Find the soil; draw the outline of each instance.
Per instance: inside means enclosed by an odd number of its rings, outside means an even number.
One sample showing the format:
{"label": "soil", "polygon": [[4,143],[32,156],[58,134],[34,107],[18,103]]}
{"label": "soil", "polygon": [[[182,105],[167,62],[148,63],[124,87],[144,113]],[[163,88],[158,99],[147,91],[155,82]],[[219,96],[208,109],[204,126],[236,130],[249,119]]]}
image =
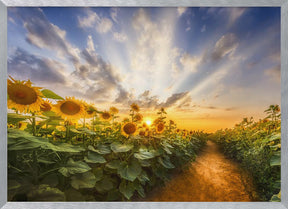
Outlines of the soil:
{"label": "soil", "polygon": [[226,158],[215,143],[208,141],[206,146],[198,156],[195,161],[188,165],[188,168],[183,170],[182,172],[174,175],[171,180],[167,182],[165,186],[154,190],[149,194],[145,201],[167,201],[180,202],[184,201],[191,202],[222,202],[226,201],[241,202],[257,201],[256,193],[253,187],[253,183],[248,173],[241,169],[239,165],[233,161]]}

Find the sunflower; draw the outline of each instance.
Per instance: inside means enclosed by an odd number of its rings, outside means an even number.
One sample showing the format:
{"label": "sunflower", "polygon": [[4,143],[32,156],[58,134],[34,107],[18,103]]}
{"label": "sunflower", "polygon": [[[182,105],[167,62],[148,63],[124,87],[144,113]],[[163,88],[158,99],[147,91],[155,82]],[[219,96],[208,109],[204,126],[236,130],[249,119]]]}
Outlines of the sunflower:
{"label": "sunflower", "polygon": [[95,114],[97,110],[94,106],[86,103],[84,104],[85,110],[85,117],[88,118],[92,118]]}
{"label": "sunflower", "polygon": [[276,113],[277,112],[280,112],[280,108],[279,105],[276,105],[274,109]]}
{"label": "sunflower", "polygon": [[123,122],[129,122],[129,118],[125,117],[123,120]]}
{"label": "sunflower", "polygon": [[144,131],[143,129],[139,131],[139,135],[141,136],[145,136],[145,129]]}
{"label": "sunflower", "polygon": [[119,114],[119,110],[115,107],[111,106],[113,107],[110,107],[109,112],[113,115],[117,114],[118,112]]}
{"label": "sunflower", "polygon": [[177,128],[176,133],[179,133],[180,131],[180,129],[178,129]]}
{"label": "sunflower", "polygon": [[158,123],[156,126],[156,132],[158,133],[162,133],[163,132],[165,127],[164,123]]}
{"label": "sunflower", "polygon": [[143,119],[143,115],[139,113],[137,113],[136,115],[135,113],[134,120],[136,122],[141,122]]}
{"label": "sunflower", "polygon": [[139,106],[136,104],[134,103],[130,105],[131,109],[132,110],[136,112],[139,112],[140,110]]}
{"label": "sunflower", "polygon": [[110,114],[108,111],[105,111],[100,114],[100,119],[102,119],[104,121],[110,121],[112,118],[111,112]]}
{"label": "sunflower", "polygon": [[19,130],[23,130],[27,128],[28,123],[26,122],[19,122],[18,126]]}
{"label": "sunflower", "polygon": [[136,133],[137,129],[137,125],[135,123],[131,122],[126,122],[128,123],[124,123],[121,129],[121,131],[122,135],[128,138],[130,135],[134,135]]}
{"label": "sunflower", "polygon": [[42,100],[41,96],[43,96],[40,90],[38,90],[42,88],[38,87],[32,87],[31,82],[30,80],[26,81],[21,81],[13,79],[10,75],[10,79],[7,79],[7,89],[8,97],[9,97],[7,102],[8,108],[12,109],[13,108],[20,112],[28,113],[31,112],[35,112],[40,111],[40,106],[42,102]]}
{"label": "sunflower", "polygon": [[156,125],[159,123],[161,123],[161,119],[159,118],[155,119],[153,122],[153,124]]}
{"label": "sunflower", "polygon": [[65,100],[59,101],[58,102],[55,106],[55,112],[59,115],[64,119],[67,120],[73,120],[80,119],[85,113],[85,108],[81,101],[78,100],[73,97],[66,97]]}
{"label": "sunflower", "polygon": [[16,126],[13,124],[7,124],[7,127],[10,128],[14,128]]}
{"label": "sunflower", "polygon": [[182,137],[185,139],[187,136],[187,131],[186,130],[182,132]]}
{"label": "sunflower", "polygon": [[113,130],[112,127],[108,126],[110,127],[106,127],[105,130],[106,131],[112,132],[111,131]]}
{"label": "sunflower", "polygon": [[41,104],[40,109],[42,112],[46,112],[51,111],[53,107],[52,103],[49,102],[49,101],[45,101]]}

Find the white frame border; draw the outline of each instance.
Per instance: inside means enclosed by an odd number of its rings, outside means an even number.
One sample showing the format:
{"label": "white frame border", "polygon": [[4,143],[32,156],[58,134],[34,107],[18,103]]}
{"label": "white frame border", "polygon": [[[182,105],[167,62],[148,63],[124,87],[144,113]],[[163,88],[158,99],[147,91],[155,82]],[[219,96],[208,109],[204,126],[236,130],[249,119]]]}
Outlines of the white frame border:
{"label": "white frame border", "polygon": [[[195,209],[206,209],[210,208],[217,209],[230,209],[235,208],[240,209],[288,209],[288,140],[288,48],[288,0],[206,0],[108,0],[51,0],[47,1],[43,0],[0,0],[0,93],[0,208],[5,209],[28,209],[33,208],[52,209],[56,208],[65,209],[77,209],[81,208],[92,209],[96,207],[111,209],[126,208],[128,209],[136,207],[140,209],[148,208],[157,209],[167,208],[172,209],[188,208]],[[7,85],[6,81],[7,77],[7,7],[14,7],[19,7],[46,7],[58,6],[63,7],[67,6],[74,7],[90,7],[95,6],[104,7],[110,7],[114,6],[125,7],[133,6],[137,7],[158,6],[168,7],[189,6],[195,7],[200,6],[207,7],[264,7],[268,6],[273,7],[281,7],[281,99],[282,119],[281,130],[282,139],[281,168],[281,190],[282,202],[247,202],[243,203],[237,202],[7,202],[7,100]]]}

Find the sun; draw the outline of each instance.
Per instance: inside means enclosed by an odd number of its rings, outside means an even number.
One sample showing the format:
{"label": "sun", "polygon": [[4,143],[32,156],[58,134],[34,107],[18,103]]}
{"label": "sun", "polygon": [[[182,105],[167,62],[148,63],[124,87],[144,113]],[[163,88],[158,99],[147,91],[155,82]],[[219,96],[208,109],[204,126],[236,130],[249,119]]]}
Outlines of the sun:
{"label": "sun", "polygon": [[149,127],[152,123],[151,120],[146,120],[145,122]]}

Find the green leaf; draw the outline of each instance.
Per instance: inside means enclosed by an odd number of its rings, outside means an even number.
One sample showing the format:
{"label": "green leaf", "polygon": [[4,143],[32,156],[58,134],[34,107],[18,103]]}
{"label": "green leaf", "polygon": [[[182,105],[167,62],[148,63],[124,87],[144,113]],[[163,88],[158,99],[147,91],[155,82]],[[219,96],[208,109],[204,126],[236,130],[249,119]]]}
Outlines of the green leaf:
{"label": "green leaf", "polygon": [[53,187],[56,187],[58,184],[59,182],[58,177],[59,176],[55,173],[52,174],[47,176],[41,181],[42,184],[46,184]]}
{"label": "green leaf", "polygon": [[84,173],[92,169],[84,162],[80,161],[75,161],[71,158],[70,158],[67,163],[65,167],[60,168],[58,171],[63,175],[67,177],[69,177],[71,174]]}
{"label": "green leaf", "polygon": [[131,182],[122,181],[120,184],[119,189],[119,190],[128,200],[132,197],[135,190],[133,183]]}
{"label": "green leaf", "polygon": [[145,182],[149,182],[150,180],[150,179],[147,173],[145,173],[147,172],[143,170],[139,176],[136,178],[143,184],[145,184]]}
{"label": "green leaf", "polygon": [[279,133],[271,135],[271,138],[270,136],[269,141],[271,141],[280,140],[281,138],[281,133]]}
{"label": "green leaf", "polygon": [[99,154],[107,154],[111,153],[111,151],[108,145],[101,144],[97,146],[97,148],[92,147],[94,146],[89,145],[88,148],[90,150]]}
{"label": "green leaf", "polygon": [[104,157],[102,155],[89,151],[88,154],[88,156],[83,159],[88,163],[105,163],[106,161]]}
{"label": "green leaf", "polygon": [[47,98],[60,100],[64,100],[64,98],[63,98],[52,91],[47,89],[45,89],[41,91],[43,95]]}
{"label": "green leaf", "polygon": [[31,134],[21,130],[12,129],[8,129],[8,149],[9,151],[16,150],[23,150],[32,149],[40,147],[43,149],[54,150],[52,151],[63,152],[70,152],[75,153],[80,152],[85,150],[84,148],[65,143],[52,144],[49,140],[41,137],[36,137],[32,135]]}
{"label": "green leaf", "polygon": [[84,133],[90,135],[95,135],[97,134],[93,131],[92,131],[87,128],[79,128],[78,130],[80,133]]}
{"label": "green leaf", "polygon": [[270,166],[281,166],[281,152],[279,151],[280,152],[276,152],[271,158],[270,162]]}
{"label": "green leaf", "polygon": [[169,148],[173,149],[174,147],[170,144],[167,142],[163,142],[162,145]]}
{"label": "green leaf", "polygon": [[109,201],[117,201],[121,200],[122,195],[118,189],[113,189],[115,190],[112,190],[108,192],[106,200]]}
{"label": "green leaf", "polygon": [[170,162],[170,161],[169,157],[161,158],[163,157],[158,157],[158,162],[164,167],[168,169],[172,169],[176,167]]}
{"label": "green leaf", "polygon": [[111,147],[112,151],[116,153],[123,152],[127,152],[131,150],[134,146],[131,144],[124,144],[117,142],[113,142],[111,145]]}
{"label": "green leaf", "polygon": [[281,190],[279,193],[272,196],[271,199],[272,202],[281,202]]}
{"label": "green leaf", "polygon": [[151,166],[151,162],[148,160],[139,160],[139,164],[140,163],[142,167],[150,167]]}
{"label": "green leaf", "polygon": [[66,201],[74,201],[72,202],[79,201],[85,201],[85,197],[78,191],[72,188],[71,188],[67,190],[65,190]]}
{"label": "green leaf", "polygon": [[81,134],[83,132],[76,130],[78,129],[72,128],[70,128],[70,131],[73,133],[77,134]]}
{"label": "green leaf", "polygon": [[144,189],[140,183],[138,182],[140,181],[134,181],[133,184],[134,187],[137,191],[140,196],[144,198],[145,197],[145,193]]}
{"label": "green leaf", "polygon": [[154,158],[155,157],[154,153],[156,152],[152,151],[150,152],[149,150],[145,150],[140,148],[138,153],[134,153],[134,157],[138,159],[143,160]]}
{"label": "green leaf", "polygon": [[71,186],[76,189],[89,188],[93,188],[95,186],[96,180],[96,179],[93,173],[91,172],[85,172],[87,173],[78,174],[71,177]]}
{"label": "green leaf", "polygon": [[119,169],[121,161],[119,160],[113,160],[111,161],[106,164],[106,168],[107,167],[111,169]]}
{"label": "green leaf", "polygon": [[122,161],[118,170],[118,174],[123,178],[130,181],[134,181],[141,172],[142,170],[141,166],[138,161],[134,158],[129,163],[123,162]]}
{"label": "green leaf", "polygon": [[96,181],[96,182],[101,180],[103,177],[103,169],[100,167],[94,167],[92,170],[93,174],[95,175]]}
{"label": "green leaf", "polygon": [[78,153],[82,151],[84,151],[86,150],[82,147],[73,145],[66,143],[60,143],[56,144],[52,147],[51,145],[51,149],[58,152],[63,152]]}
{"label": "green leaf", "polygon": [[65,195],[63,192],[56,188],[53,188],[48,185],[42,184],[43,185],[36,186],[33,188],[31,190],[27,195],[28,201],[65,201]]}
{"label": "green leaf", "polygon": [[112,189],[113,189],[114,186],[113,185],[112,179],[110,177],[106,176],[104,176],[104,178],[96,183],[95,187],[97,191],[101,193],[106,192]]}
{"label": "green leaf", "polygon": [[28,116],[26,116],[13,113],[8,113],[7,116],[7,122],[8,124],[12,124],[16,125],[18,122],[23,121],[32,117]]}
{"label": "green leaf", "polygon": [[42,158],[38,158],[37,161],[37,162],[45,164],[54,164],[55,162],[56,161],[52,161],[47,159]]}

